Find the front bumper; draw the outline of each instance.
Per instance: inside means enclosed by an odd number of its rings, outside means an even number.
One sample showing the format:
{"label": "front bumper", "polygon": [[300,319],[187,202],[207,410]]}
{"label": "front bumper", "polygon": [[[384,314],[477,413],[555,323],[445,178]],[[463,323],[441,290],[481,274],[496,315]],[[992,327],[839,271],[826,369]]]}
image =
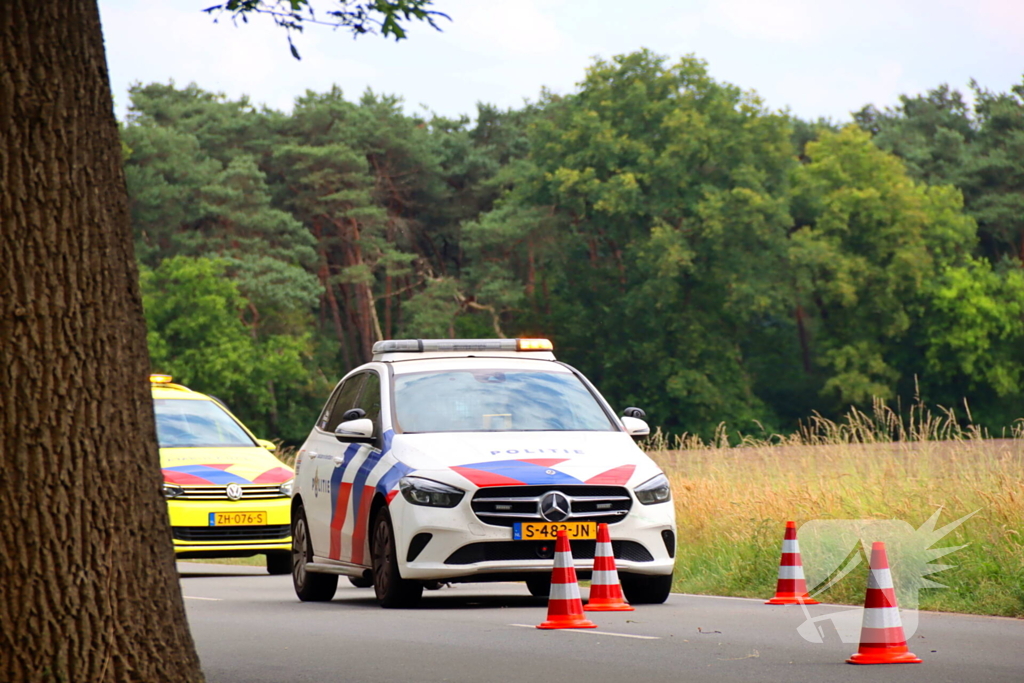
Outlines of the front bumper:
{"label": "front bumper", "polygon": [[[167,500],[175,552],[180,557],[243,557],[266,552],[291,550],[290,526],[291,518],[291,498],[281,498],[232,501],[228,500]],[[266,512],[266,525],[232,526],[217,527],[210,524],[210,514],[220,512],[243,513]]]}
{"label": "front bumper", "polygon": [[[393,499],[390,510],[394,524],[400,572],[404,578],[426,580],[470,579],[485,580],[487,575],[531,574],[551,571],[554,542],[513,541],[511,528],[482,523],[474,514],[467,499],[450,509],[411,505],[400,495]],[[674,569],[675,524],[674,505],[670,502],[647,506],[636,503],[624,519],[608,526],[619,572],[649,575],[669,575]],[[574,564],[578,571],[588,572],[593,569],[594,541],[572,541]],[[424,534],[430,535],[424,546]],[[551,546],[545,553],[542,545]]]}

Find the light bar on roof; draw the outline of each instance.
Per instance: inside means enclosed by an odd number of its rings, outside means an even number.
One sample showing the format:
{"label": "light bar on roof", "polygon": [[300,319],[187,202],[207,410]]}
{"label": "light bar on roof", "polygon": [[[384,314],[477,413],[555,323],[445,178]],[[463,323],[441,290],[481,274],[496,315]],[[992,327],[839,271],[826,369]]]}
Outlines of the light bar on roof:
{"label": "light bar on roof", "polygon": [[150,382],[154,384],[162,384],[171,383],[173,379],[171,375],[154,373],[155,374],[150,374]]}
{"label": "light bar on roof", "polygon": [[372,351],[374,355],[389,353],[455,352],[522,351],[551,351],[553,347],[550,341],[545,339],[418,339],[416,340],[391,340],[379,341],[374,344]]}
{"label": "light bar on roof", "polygon": [[550,340],[546,339],[517,339],[518,351],[553,351],[553,346]]}

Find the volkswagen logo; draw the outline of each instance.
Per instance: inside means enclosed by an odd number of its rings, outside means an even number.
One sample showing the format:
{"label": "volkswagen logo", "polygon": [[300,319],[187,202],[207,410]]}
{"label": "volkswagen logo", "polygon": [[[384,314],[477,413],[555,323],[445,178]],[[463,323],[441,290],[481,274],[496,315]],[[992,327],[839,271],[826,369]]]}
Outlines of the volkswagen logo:
{"label": "volkswagen logo", "polygon": [[558,491],[552,491],[545,494],[539,501],[539,514],[546,520],[552,522],[560,522],[565,520],[571,516],[571,504],[569,498],[564,494]]}
{"label": "volkswagen logo", "polygon": [[226,488],[226,493],[227,497],[231,500],[238,500],[242,498],[244,493],[243,489],[239,484],[235,483],[229,483]]}

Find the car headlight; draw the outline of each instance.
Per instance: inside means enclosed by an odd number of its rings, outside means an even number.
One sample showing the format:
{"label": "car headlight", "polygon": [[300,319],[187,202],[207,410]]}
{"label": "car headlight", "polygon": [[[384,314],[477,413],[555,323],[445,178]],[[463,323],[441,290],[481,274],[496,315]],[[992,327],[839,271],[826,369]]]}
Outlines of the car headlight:
{"label": "car headlight", "polygon": [[183,494],[183,490],[180,486],[172,484],[164,483],[162,486],[162,490],[165,498],[172,499],[177,497]]}
{"label": "car headlight", "polygon": [[292,496],[292,494],[294,483],[294,477],[279,485],[279,489],[280,493],[285,496],[290,497]]}
{"label": "car headlight", "polygon": [[671,490],[669,482],[667,478],[664,474],[660,474],[637,486],[634,490],[638,500],[643,504],[647,505],[666,502],[671,500]]}
{"label": "car headlight", "polygon": [[461,501],[465,492],[457,488],[432,480],[416,477],[405,477],[400,480],[399,485],[403,497],[410,503],[416,505],[449,508],[455,507]]}

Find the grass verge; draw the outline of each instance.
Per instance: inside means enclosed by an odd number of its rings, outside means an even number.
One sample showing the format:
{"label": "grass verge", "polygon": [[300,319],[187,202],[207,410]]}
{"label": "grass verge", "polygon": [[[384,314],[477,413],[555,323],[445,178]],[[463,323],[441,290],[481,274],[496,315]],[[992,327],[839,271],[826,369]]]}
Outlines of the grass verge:
{"label": "grass verge", "polygon": [[[989,439],[977,429],[959,426],[952,412],[936,416],[919,406],[904,420],[879,403],[872,414],[853,412],[841,423],[818,419],[792,437],[742,438],[740,446],[730,446],[723,430],[711,444],[687,436],[671,443],[655,438],[647,449],[668,474],[673,486],[679,536],[674,590],[693,593],[768,598],[774,595],[785,522],[838,519],[901,519],[916,529],[941,508],[937,528],[978,510],[976,514],[936,543],[934,547],[967,545],[937,561],[951,566],[929,577],[947,588],[925,588],[919,594],[920,609],[1024,617],[1024,442],[1016,432],[1011,438]],[[866,583],[866,561],[847,577],[817,597],[820,601],[862,605]]]}

